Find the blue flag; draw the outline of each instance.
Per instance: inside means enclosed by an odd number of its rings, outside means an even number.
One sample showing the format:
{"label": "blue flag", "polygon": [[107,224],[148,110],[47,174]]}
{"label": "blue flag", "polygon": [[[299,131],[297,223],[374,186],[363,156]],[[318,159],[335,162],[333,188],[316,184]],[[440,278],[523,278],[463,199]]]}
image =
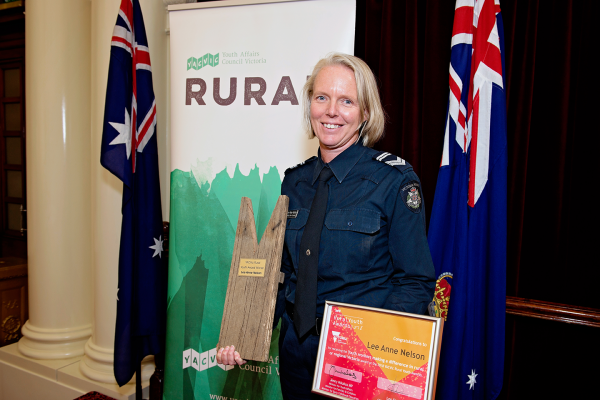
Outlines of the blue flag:
{"label": "blue flag", "polygon": [[453,32],[449,82],[450,92],[443,153],[434,200],[428,239],[438,279],[434,300],[437,315],[445,319],[436,395],[436,399],[496,399],[501,389],[503,380],[506,288],[506,218],[507,184],[506,114],[503,72],[503,30],[499,0],[458,0],[456,4]]}
{"label": "blue flag", "polygon": [[149,51],[142,14],[138,0],[122,0],[112,40],[104,119],[101,155],[101,164],[123,182],[122,219],[119,259],[117,314],[114,355],[114,372],[117,383],[121,386],[129,382],[144,356],[161,352],[165,330],[167,275],[165,257],[162,257],[163,239],[156,131],[156,107],[153,89]]}

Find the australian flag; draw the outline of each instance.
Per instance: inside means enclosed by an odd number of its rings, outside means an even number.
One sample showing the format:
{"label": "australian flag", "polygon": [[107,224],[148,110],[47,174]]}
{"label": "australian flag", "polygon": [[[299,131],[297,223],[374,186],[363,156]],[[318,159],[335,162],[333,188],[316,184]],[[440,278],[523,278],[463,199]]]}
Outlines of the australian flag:
{"label": "australian flag", "polygon": [[121,386],[129,382],[141,361],[147,355],[159,353],[162,349],[165,326],[166,300],[166,261],[162,255],[163,245],[162,216],[160,194],[156,131],[156,108],[149,52],[143,18],[138,0],[122,0],[112,38],[102,141],[101,164],[123,182],[122,221],[120,244],[114,359],[114,372],[117,383]]}
{"label": "australian flag", "polygon": [[501,390],[503,377],[505,318],[506,274],[506,208],[507,194],[506,171],[507,167],[506,112],[504,86],[503,29],[499,0],[457,0],[454,19],[449,80],[450,91],[443,152],[434,201],[428,239],[437,275],[437,282],[434,300],[437,314],[445,319],[436,395],[436,399],[495,399]]}

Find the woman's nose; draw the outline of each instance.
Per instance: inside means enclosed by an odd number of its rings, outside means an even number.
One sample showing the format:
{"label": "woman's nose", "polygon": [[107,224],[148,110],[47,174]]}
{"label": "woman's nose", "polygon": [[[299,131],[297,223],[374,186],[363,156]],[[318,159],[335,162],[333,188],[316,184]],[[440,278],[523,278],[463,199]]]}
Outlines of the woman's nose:
{"label": "woman's nose", "polygon": [[328,104],[327,111],[327,115],[330,117],[335,117],[338,115],[337,106],[335,102],[329,102]]}

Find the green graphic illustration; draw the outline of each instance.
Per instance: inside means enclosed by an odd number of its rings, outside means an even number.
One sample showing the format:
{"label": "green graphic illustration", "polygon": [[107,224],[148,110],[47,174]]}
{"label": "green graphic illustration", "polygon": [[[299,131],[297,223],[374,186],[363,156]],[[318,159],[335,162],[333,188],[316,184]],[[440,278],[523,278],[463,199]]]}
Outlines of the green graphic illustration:
{"label": "green graphic illustration", "polygon": [[226,399],[280,399],[278,349],[279,327],[273,332],[269,363],[252,362],[226,371],[216,364],[215,358],[229,274],[241,197],[248,197],[252,200],[259,241],[269,220],[280,192],[281,182],[278,170],[274,166],[260,179],[258,167],[253,168],[247,176],[243,175],[237,165],[232,179],[225,169],[217,174],[212,182],[198,182],[195,176],[210,176],[202,171],[186,172],[175,169],[171,174],[171,200],[167,332],[167,346],[164,400]]}

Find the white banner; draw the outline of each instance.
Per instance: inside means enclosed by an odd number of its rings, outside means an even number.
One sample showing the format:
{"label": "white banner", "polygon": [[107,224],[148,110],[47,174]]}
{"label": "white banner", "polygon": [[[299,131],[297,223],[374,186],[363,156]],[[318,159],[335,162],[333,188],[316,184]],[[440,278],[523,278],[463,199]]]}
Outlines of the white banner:
{"label": "white banner", "polygon": [[[238,162],[242,173],[247,174],[256,162],[261,171],[276,165],[282,178],[284,169],[316,154],[317,141],[308,142],[300,127],[301,91],[316,62],[330,52],[335,51],[354,54],[355,2],[346,0],[309,0],[266,4],[170,11],[171,44],[171,168],[189,171],[192,165],[212,159],[212,173],[209,179],[226,166],[231,177]],[[186,83],[187,79],[202,79],[204,85],[192,84],[191,100]],[[204,60],[201,67],[190,65],[191,58]],[[213,67],[205,61],[214,55],[218,60]],[[236,91],[230,92],[232,79],[236,82]],[[215,79],[219,80],[220,90],[215,93]]]}
{"label": "white banner", "polygon": [[302,87],[317,61],[332,51],[353,54],[355,21],[355,0],[305,0],[242,5],[237,1],[194,4],[185,9],[180,6],[170,8],[171,138],[171,189],[169,279],[169,297],[165,399],[212,398],[245,399],[280,398],[277,344],[279,329],[274,330],[270,361],[266,363],[250,362],[240,368],[218,368],[214,358],[219,333],[241,197],[250,197],[253,203],[259,241],[275,204],[285,169],[317,154],[318,140],[309,141],[301,128]]}

